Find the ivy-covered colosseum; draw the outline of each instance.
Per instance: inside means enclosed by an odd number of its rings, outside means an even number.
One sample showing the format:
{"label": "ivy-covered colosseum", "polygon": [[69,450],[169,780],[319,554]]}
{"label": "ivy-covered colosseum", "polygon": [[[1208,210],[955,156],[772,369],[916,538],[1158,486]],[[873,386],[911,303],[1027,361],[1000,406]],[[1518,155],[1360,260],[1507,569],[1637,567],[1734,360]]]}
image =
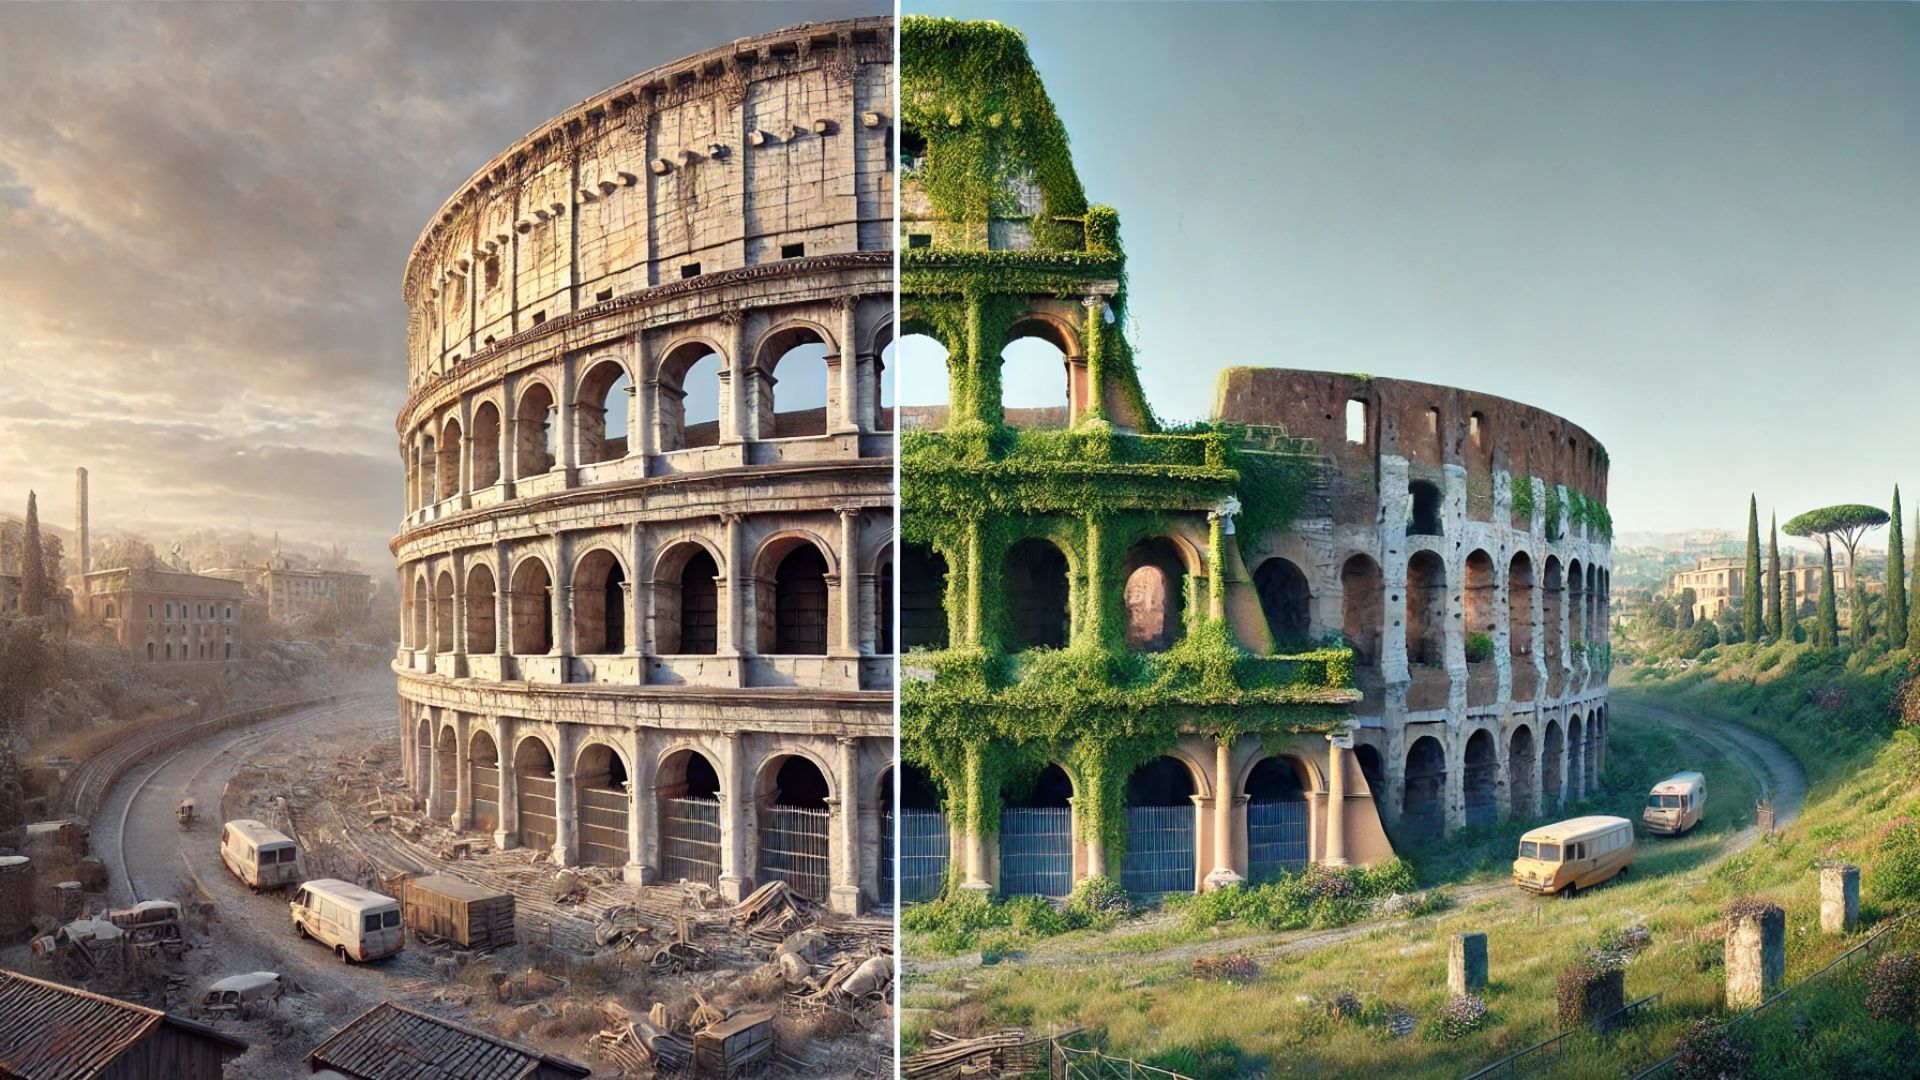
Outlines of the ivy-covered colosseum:
{"label": "ivy-covered colosseum", "polygon": [[[1144,397],[1126,338],[1125,264],[1115,210],[1087,203],[1061,124],[1017,32],[996,24],[913,17],[902,21],[902,335],[928,338],[913,355],[946,353],[947,404],[902,410],[902,895],[925,900],[944,886],[1060,896],[1084,878],[1109,875],[1134,892],[1194,891],[1316,864],[1370,863],[1453,829],[1552,810],[1591,789],[1605,753],[1609,536],[1604,449],[1567,421],[1502,398],[1414,382],[1321,372],[1236,368],[1221,374],[1213,419],[1176,428],[1158,422]],[[1003,371],[1040,354],[1061,365],[1061,405],[1014,407],[1003,400]]]}
{"label": "ivy-covered colosseum", "polygon": [[700,880],[735,898],[770,878],[848,913],[891,896],[883,838],[891,803],[893,431],[881,390],[882,356],[892,337],[892,20],[879,18],[805,26],[732,43],[637,76],[580,103],[497,155],[451,197],[421,235],[405,270],[411,392],[397,422],[407,479],[406,517],[393,543],[403,595],[402,643],[396,660],[407,773],[433,815],[507,845],[547,851],[555,863],[617,866],[629,881]]}

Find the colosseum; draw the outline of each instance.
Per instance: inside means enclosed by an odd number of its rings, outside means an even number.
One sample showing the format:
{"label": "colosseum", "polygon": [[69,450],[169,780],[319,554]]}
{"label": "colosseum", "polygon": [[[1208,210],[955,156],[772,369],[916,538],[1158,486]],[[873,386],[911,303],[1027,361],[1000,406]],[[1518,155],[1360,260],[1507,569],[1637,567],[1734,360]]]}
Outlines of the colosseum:
{"label": "colosseum", "polygon": [[[1556,416],[1494,396],[1408,381],[1309,371],[1233,368],[1221,374],[1211,420],[1165,430],[1144,398],[1126,334],[1125,262],[1116,212],[1088,202],[1070,163],[1065,134],[1017,33],[1001,25],[914,17],[903,21],[902,328],[906,364],[945,357],[947,402],[903,408],[902,687],[902,897],[924,901],[947,887],[1060,896],[1088,877],[1110,876],[1134,893],[1194,891],[1319,864],[1372,863],[1460,828],[1548,813],[1592,791],[1605,756],[1609,548],[1605,451],[1588,433]],[[1006,400],[1015,367],[1046,374],[1052,402]],[[939,65],[934,57],[972,49],[985,61]],[[1015,91],[996,98],[949,72]],[[969,113],[976,100],[993,100],[999,113]]]}
{"label": "colosseum", "polygon": [[856,913],[889,897],[892,739],[892,424],[881,376],[892,333],[892,21],[879,18],[806,25],[733,43],[633,77],[575,106],[501,152],[451,196],[422,233],[405,268],[410,392],[397,423],[406,477],[406,516],[393,543],[404,604],[397,662],[404,767],[431,814],[499,844],[546,851],[554,863],[617,867],[628,882],[702,881],[732,899],[773,878],[840,912]]}

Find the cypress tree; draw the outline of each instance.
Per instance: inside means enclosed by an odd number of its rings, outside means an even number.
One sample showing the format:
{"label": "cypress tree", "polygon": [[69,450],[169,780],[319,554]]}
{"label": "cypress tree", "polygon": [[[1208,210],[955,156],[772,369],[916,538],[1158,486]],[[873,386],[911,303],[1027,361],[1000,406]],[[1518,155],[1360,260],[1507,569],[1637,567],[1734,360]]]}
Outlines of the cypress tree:
{"label": "cypress tree", "polygon": [[[1906,594],[1909,598],[1907,639],[1910,645],[1920,648],[1920,601],[1920,581],[1920,556],[1914,560],[1913,577]],[[1920,511],[1916,512],[1916,535],[1920,537]]]}
{"label": "cypress tree", "polygon": [[1775,640],[1781,640],[1783,635],[1783,584],[1778,542],[1777,514],[1770,517],[1770,529],[1768,551],[1768,571],[1769,579],[1766,597],[1767,608],[1765,620],[1768,634]]}
{"label": "cypress tree", "polygon": [[1851,583],[1850,592],[1850,607],[1851,611],[1849,635],[1851,648],[1858,649],[1865,647],[1872,636],[1872,628],[1869,617],[1869,599],[1864,582],[1856,576]]}
{"label": "cypress tree", "polygon": [[37,513],[37,495],[30,490],[26,513],[21,571],[21,613],[31,618],[46,615],[50,591],[45,565]]}
{"label": "cypress tree", "polygon": [[1899,489],[1895,485],[1891,510],[1886,585],[1885,627],[1892,649],[1905,648],[1908,638],[1908,622],[1903,527]]}
{"label": "cypress tree", "polygon": [[1781,629],[1782,640],[1790,643],[1798,641],[1798,615],[1799,599],[1797,595],[1796,578],[1793,574],[1787,573],[1782,578]]}
{"label": "cypress tree", "polygon": [[1763,630],[1762,568],[1757,518],[1757,497],[1750,494],[1749,521],[1742,599],[1741,628],[1742,641],[1757,642]]}
{"label": "cypress tree", "polygon": [[1816,618],[1816,640],[1818,645],[1826,650],[1839,648],[1839,634],[1831,542],[1830,537],[1823,546],[1824,566]]}

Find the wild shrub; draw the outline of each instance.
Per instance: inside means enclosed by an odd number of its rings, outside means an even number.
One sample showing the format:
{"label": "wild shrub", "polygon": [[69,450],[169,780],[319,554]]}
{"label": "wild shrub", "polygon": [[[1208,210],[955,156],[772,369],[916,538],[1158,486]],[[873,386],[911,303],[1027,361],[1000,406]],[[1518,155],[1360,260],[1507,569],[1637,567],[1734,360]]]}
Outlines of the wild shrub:
{"label": "wild shrub", "polygon": [[1230,955],[1201,957],[1194,961],[1191,971],[1194,978],[1206,981],[1222,981],[1234,984],[1241,984],[1251,982],[1260,976],[1260,967],[1251,957],[1243,953],[1235,953]]}
{"label": "wild shrub", "polygon": [[1483,662],[1491,657],[1493,652],[1493,641],[1490,635],[1483,632],[1477,632],[1468,635],[1465,642],[1465,660],[1470,663],[1478,663]]}
{"label": "wild shrub", "polygon": [[1909,952],[1896,952],[1883,957],[1875,963],[1869,974],[1865,1006],[1868,1014],[1876,1020],[1910,1025],[1920,1019],[1920,955]]}
{"label": "wild shrub", "polygon": [[1202,928],[1233,920],[1268,931],[1345,926],[1366,916],[1387,896],[1412,892],[1417,887],[1410,866],[1397,858],[1372,868],[1334,868],[1317,865],[1258,886],[1238,885],[1178,900],[1168,907],[1183,912],[1190,927]]}
{"label": "wild shrub", "polygon": [[1704,1018],[1693,1021],[1676,1040],[1674,1071],[1679,1080],[1743,1080],[1749,1073],[1749,1056],[1734,1043],[1720,1023],[1712,1019]]}
{"label": "wild shrub", "polygon": [[1618,1011],[1624,1004],[1624,973],[1622,968],[1592,955],[1587,955],[1562,971],[1556,983],[1556,1016],[1563,1029],[1597,1021]]}
{"label": "wild shrub", "polygon": [[1472,994],[1455,995],[1441,1008],[1437,1021],[1437,1035],[1446,1041],[1456,1041],[1480,1029],[1486,1022],[1488,1015],[1487,1005],[1480,996]]}
{"label": "wild shrub", "polygon": [[1888,829],[1881,839],[1876,853],[1871,880],[1877,893],[1888,901],[1910,903],[1920,899],[1920,824],[1903,819]]}

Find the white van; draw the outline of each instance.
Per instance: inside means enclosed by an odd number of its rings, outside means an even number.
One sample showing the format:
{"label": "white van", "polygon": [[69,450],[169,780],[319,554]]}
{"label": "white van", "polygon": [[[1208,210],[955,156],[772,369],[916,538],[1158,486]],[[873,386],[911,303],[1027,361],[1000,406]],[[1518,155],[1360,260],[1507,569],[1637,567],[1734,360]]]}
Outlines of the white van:
{"label": "white van", "polygon": [[394,899],[339,879],[318,879],[301,884],[290,906],[292,920],[299,936],[313,938],[332,947],[343,962],[364,961],[395,955],[405,945],[399,903]]}
{"label": "white van", "polygon": [[1661,781],[1652,788],[1642,818],[1643,823],[1651,832],[1672,835],[1679,835],[1698,825],[1701,819],[1706,793],[1704,775],[1697,771],[1688,771],[1675,774]]}
{"label": "white van", "polygon": [[298,844],[293,839],[254,819],[237,819],[226,823],[223,829],[220,848],[222,860],[229,870],[253,891],[272,890],[298,883],[300,879]]}

